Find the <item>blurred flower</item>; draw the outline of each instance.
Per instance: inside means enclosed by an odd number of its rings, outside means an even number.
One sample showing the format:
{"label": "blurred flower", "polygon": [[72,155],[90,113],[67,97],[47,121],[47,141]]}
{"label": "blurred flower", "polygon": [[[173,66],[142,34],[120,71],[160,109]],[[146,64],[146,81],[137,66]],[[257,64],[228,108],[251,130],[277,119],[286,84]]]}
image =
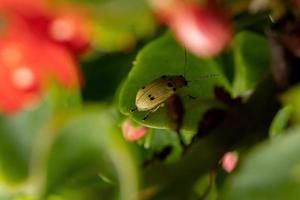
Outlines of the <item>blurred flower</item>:
{"label": "blurred flower", "polygon": [[[63,85],[67,87],[79,87],[80,78],[76,63],[72,55],[64,46],[59,45],[40,36],[32,29],[28,25],[25,20],[17,15],[9,13],[7,13],[0,15],[0,20],[3,25],[1,30],[0,43],[0,109],[6,113],[14,113],[24,108],[37,102],[41,95],[42,91],[50,80],[55,79]],[[19,33],[21,29],[23,33]]]}
{"label": "blurred flower", "polygon": [[23,16],[27,15],[28,16],[33,16],[37,14],[35,13],[42,12],[46,7],[46,0],[0,0],[0,10],[3,11],[8,11],[13,12],[16,14],[23,15]]}
{"label": "blurred flower", "polygon": [[220,53],[228,44],[231,40],[232,36],[231,24],[226,14],[226,12],[214,5],[198,5],[182,0],[169,0],[168,3],[160,3],[156,0],[151,0],[152,4],[160,17],[170,28],[180,43],[192,53],[200,57],[211,57]]}
{"label": "blurred flower", "polygon": [[53,7],[53,8],[49,5],[47,0],[0,0],[0,12],[10,13],[22,19],[37,37],[42,37],[45,39],[53,41],[68,48],[71,51],[77,55],[84,53],[89,49],[91,37],[90,30],[87,17],[86,17],[84,12],[79,9],[71,7]]}
{"label": "blurred flower", "polygon": [[54,17],[51,21],[49,25],[49,34],[52,39],[66,46],[67,47],[76,54],[80,54],[85,52],[89,49],[90,45],[90,40],[91,38],[90,33],[89,26],[83,16],[79,15],[78,13],[66,12],[64,10],[63,14]]}
{"label": "blurred flower", "polygon": [[238,154],[235,152],[227,152],[223,157],[222,162],[222,166],[225,171],[229,173],[230,173],[236,168],[238,161]]}
{"label": "blurred flower", "polygon": [[122,131],[124,138],[128,141],[136,141],[144,137],[148,130],[146,127],[134,127],[132,123],[129,119],[128,119],[124,121],[122,125]]}

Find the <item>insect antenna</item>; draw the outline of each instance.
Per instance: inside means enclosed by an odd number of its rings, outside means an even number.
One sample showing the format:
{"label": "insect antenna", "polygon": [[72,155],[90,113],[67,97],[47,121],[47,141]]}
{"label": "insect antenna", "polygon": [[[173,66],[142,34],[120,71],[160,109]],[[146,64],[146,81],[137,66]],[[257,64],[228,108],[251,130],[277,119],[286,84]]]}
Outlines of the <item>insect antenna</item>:
{"label": "insect antenna", "polygon": [[210,78],[215,78],[221,75],[219,74],[210,74],[206,75],[203,75],[196,79],[192,80],[186,80],[189,82],[197,81]]}
{"label": "insect antenna", "polygon": [[[197,81],[210,78],[214,78],[220,75],[221,74],[207,74],[209,75],[204,75],[199,77],[199,78],[192,80],[187,80],[187,82]],[[187,56],[187,51],[185,47],[184,48],[184,75],[185,79],[187,77],[186,74],[186,70],[188,62],[187,58],[188,54]]]}

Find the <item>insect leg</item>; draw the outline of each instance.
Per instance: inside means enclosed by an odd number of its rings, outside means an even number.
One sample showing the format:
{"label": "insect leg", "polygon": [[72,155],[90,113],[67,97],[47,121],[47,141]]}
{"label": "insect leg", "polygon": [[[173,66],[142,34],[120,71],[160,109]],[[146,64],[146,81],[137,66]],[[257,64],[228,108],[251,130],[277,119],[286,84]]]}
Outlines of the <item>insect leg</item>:
{"label": "insect leg", "polygon": [[149,116],[151,112],[151,111],[147,113],[143,119],[144,122]]}
{"label": "insect leg", "polygon": [[158,106],[152,110],[148,112],[144,118],[143,119],[144,122],[149,116],[151,112],[152,113],[158,110],[160,107],[164,106],[164,104],[162,104]]}

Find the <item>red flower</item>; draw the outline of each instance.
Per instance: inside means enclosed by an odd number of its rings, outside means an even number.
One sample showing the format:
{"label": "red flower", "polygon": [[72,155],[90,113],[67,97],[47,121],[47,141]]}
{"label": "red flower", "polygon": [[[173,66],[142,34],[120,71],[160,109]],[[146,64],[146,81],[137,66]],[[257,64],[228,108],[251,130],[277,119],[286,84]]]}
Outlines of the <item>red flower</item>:
{"label": "red flower", "polygon": [[37,37],[41,37],[64,46],[77,55],[84,53],[89,49],[90,45],[91,36],[87,18],[82,10],[67,7],[57,8],[54,10],[52,10],[45,0],[0,0],[0,13],[3,12],[12,14],[22,19],[27,25],[35,35]]}
{"label": "red flower", "polygon": [[16,15],[11,14],[7,14],[3,17],[4,25],[0,37],[0,109],[6,113],[14,113],[32,104],[37,102],[50,79],[55,79],[67,87],[79,87],[79,72],[78,74],[76,63],[72,55],[66,49],[66,48],[37,35],[27,24],[23,19]]}
{"label": "red flower", "polygon": [[43,0],[0,0],[0,10],[3,11],[10,11],[15,13],[18,14],[30,16],[35,15],[38,13],[43,12],[43,11],[46,7],[46,5],[47,1]]}

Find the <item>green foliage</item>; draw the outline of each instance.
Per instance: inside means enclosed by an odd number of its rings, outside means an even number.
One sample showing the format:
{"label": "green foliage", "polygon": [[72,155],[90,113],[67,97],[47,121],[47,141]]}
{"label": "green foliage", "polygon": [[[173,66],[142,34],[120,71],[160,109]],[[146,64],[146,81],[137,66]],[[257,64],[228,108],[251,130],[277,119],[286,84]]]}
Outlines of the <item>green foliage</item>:
{"label": "green foliage", "polygon": [[300,118],[300,107],[299,103],[300,97],[300,86],[296,85],[281,96],[281,99],[284,104],[288,106],[291,106],[293,110],[292,113],[292,120],[295,122],[299,122]]}
{"label": "green foliage", "polygon": [[75,5],[87,10],[90,16],[92,16],[91,27],[93,34],[93,44],[97,49],[98,51],[109,52],[123,51],[125,50],[132,49],[136,44],[138,39],[147,39],[154,35],[157,26],[155,22],[146,0],[94,0],[90,1],[76,0],[55,0],[64,5]]}
{"label": "green foliage", "polygon": [[299,179],[300,170],[299,165],[300,161],[299,157],[300,147],[299,143],[300,139],[299,128],[295,128],[288,131],[287,135],[277,137],[273,140],[265,142],[250,152],[250,154],[245,157],[243,162],[236,173],[232,176],[226,185],[224,192],[225,194],[224,199],[231,199],[229,200],[242,199],[246,200],[251,199],[272,199],[276,200],[287,199],[298,199],[300,194],[298,189],[300,184]]}
{"label": "green foliage", "polygon": [[43,125],[45,118],[48,114],[46,105],[44,105],[36,110],[29,110],[19,114],[19,115],[8,117],[0,116],[0,173],[1,175],[0,182],[4,183],[10,187],[15,187],[25,182],[28,176],[29,172],[30,159],[32,151],[32,146],[38,131]]}
{"label": "green foliage", "polygon": [[[94,199],[101,196],[105,199],[112,198],[119,194],[119,199],[135,199],[138,187],[138,173],[132,151],[128,147],[120,136],[116,123],[112,117],[109,110],[97,107],[90,110],[84,111],[80,115],[72,117],[66,125],[59,131],[58,135],[54,140],[49,152],[48,159],[46,163],[47,167],[45,191],[46,196],[50,194],[58,194],[67,199]],[[130,179],[130,183],[126,181]],[[118,187],[120,191],[118,194]]]}
{"label": "green foliage", "polygon": [[[299,199],[300,195],[300,127],[300,85],[292,85],[299,80],[295,69],[291,68],[298,65],[299,60],[290,46],[278,49],[290,49],[284,53],[282,64],[274,63],[274,49],[270,49],[268,34],[271,18],[269,11],[253,14],[242,9],[249,6],[250,1],[234,0],[223,1],[232,12],[232,22],[236,29],[232,42],[223,53],[215,57],[207,59],[196,57],[188,52],[185,57],[185,48],[176,41],[170,30],[162,28],[157,32],[158,26],[146,0],[56,0],[60,5],[74,5],[83,8],[91,18],[89,22],[93,30],[92,39],[93,52],[82,59],[80,63],[84,80],[83,89],[67,89],[55,84],[47,88],[41,104],[11,116],[0,115],[0,200],[77,200],[112,199],[131,200],[140,199],[151,200],[170,199],[174,200],[191,199],[203,199],[207,200],[222,199],[228,200]],[[163,106],[143,120],[147,112],[130,112],[135,106],[136,94],[140,88],[163,75],[184,75],[189,85],[176,91],[185,111],[173,114],[170,99],[162,102]],[[144,126],[148,128],[146,136],[138,141],[128,141],[122,136],[123,120],[134,120],[135,127]],[[234,173],[226,173],[220,165],[225,152],[239,150],[240,159]],[[276,71],[279,64],[283,78],[288,79],[285,87],[279,87],[281,81],[275,80],[269,71]],[[173,119],[179,116],[184,118],[182,125]],[[224,89],[223,94],[216,92],[217,86]],[[192,100],[189,96],[197,97]]]}
{"label": "green foliage", "polygon": [[235,74],[235,78],[233,84],[234,97],[240,95],[249,90],[253,89],[259,80],[265,75],[268,70],[268,66],[270,66],[270,52],[267,40],[263,37],[257,34],[247,31],[243,31],[236,35],[234,42],[234,50]]}
{"label": "green foliage", "polygon": [[[121,112],[127,115],[132,115],[135,120],[150,127],[163,128],[172,128],[173,125],[168,116],[166,109],[163,108],[154,113],[144,122],[142,120],[146,113],[147,112],[135,113],[131,114],[130,110],[135,108],[135,99],[137,92],[140,88],[153,80],[162,76],[163,75],[184,75],[185,67],[184,49],[177,44],[169,32],[165,34],[165,35],[146,46],[138,55],[136,59],[133,67],[122,87],[119,98],[119,105]],[[213,101],[214,96],[213,91],[214,85],[222,86],[230,90],[230,86],[227,79],[224,74],[221,67],[213,59],[200,59],[188,54],[187,58],[186,73],[186,79],[191,81],[189,85],[180,92],[182,100],[185,104],[186,114],[184,118],[184,122],[183,127],[188,130],[195,130],[202,114],[208,109],[214,106],[220,106],[218,103]],[[199,80],[202,76],[217,74],[218,76],[214,78],[206,78]],[[193,100],[189,99],[187,95],[191,95],[199,99]]]}
{"label": "green foliage", "polygon": [[291,106],[286,106],[279,110],[278,112],[274,118],[274,119],[271,125],[270,130],[270,136],[273,137],[282,133],[287,126],[290,119],[291,118],[292,108]]}
{"label": "green foliage", "polygon": [[[151,127],[147,137],[132,148],[121,137],[119,124],[123,117],[118,114],[107,103],[100,106],[85,107],[86,101],[97,101],[108,102],[115,96],[117,88],[129,69],[135,53],[106,56],[83,62],[83,68],[87,83],[83,91],[84,101],[82,102],[77,91],[67,91],[55,85],[50,89],[44,104],[38,109],[22,113],[22,115],[10,118],[1,117],[1,167],[3,179],[14,184],[22,183],[27,186],[10,194],[3,193],[8,199],[27,198],[35,199],[41,197],[47,199],[72,199],[85,200],[98,198],[103,199],[132,199],[150,195],[156,190],[150,189],[149,195],[140,189],[140,181],[147,183],[153,180],[157,181],[156,176],[160,176],[161,169],[149,168],[150,171],[140,173],[142,163],[158,162],[162,159],[158,155],[167,147],[171,147],[171,152],[165,156],[163,163],[169,165],[172,169],[194,170],[193,165],[202,167],[203,159],[207,161],[203,168],[192,178],[190,173],[179,173],[167,180],[177,182],[176,177],[185,182],[184,192],[178,189],[176,193],[180,198],[191,192],[190,196],[202,196],[207,193],[207,198],[214,199],[218,193],[216,184],[211,187],[215,191],[211,192],[205,189],[210,187],[206,179],[197,183],[207,172],[208,167],[217,160],[223,151],[221,147],[214,146],[219,137],[214,137],[199,145],[194,152],[198,152],[199,159],[195,159],[190,155],[184,153],[184,148],[180,146],[179,139],[175,132],[162,129],[174,129],[174,123],[170,118],[169,111],[164,107],[151,114],[147,121],[141,121],[146,112],[130,113],[130,109],[135,108],[135,97],[139,88],[162,75],[186,75],[186,79],[190,81],[188,86],[178,91],[180,98],[183,102],[185,109],[183,125],[183,135],[188,145],[191,141],[192,132],[196,132],[205,112],[212,108],[230,109],[225,104],[215,98],[214,90],[215,86],[222,86],[232,95],[242,94],[249,89],[253,89],[262,78],[269,65],[267,61],[269,56],[265,40],[260,36],[250,32],[241,32],[234,40],[233,53],[229,52],[216,59],[201,59],[188,54],[186,66],[184,49],[175,40],[168,31],[161,37],[146,45],[138,54],[133,67],[119,90],[118,100],[120,111],[141,124]],[[262,48],[261,53],[253,62],[254,50],[248,47],[252,43],[258,43]],[[281,131],[285,126],[282,117],[278,117],[271,130]],[[34,188],[34,193],[28,194],[28,188]],[[211,78],[200,78],[214,74],[218,75]],[[238,80],[243,82],[242,87],[237,87]],[[164,191],[162,197],[166,197],[171,194]],[[233,125],[231,121],[223,130]],[[188,95],[196,96],[194,100],[189,98]],[[96,70],[92,69],[98,65],[102,67]],[[205,153],[207,149],[211,149],[210,154]],[[160,192],[155,197],[160,198]]]}
{"label": "green foliage", "polygon": [[82,69],[85,79],[85,81],[82,93],[83,99],[86,101],[105,101],[112,100],[116,94],[114,93],[119,86],[122,80],[129,72],[136,53],[136,51],[128,53],[121,53],[109,54],[104,56],[82,61]]}

